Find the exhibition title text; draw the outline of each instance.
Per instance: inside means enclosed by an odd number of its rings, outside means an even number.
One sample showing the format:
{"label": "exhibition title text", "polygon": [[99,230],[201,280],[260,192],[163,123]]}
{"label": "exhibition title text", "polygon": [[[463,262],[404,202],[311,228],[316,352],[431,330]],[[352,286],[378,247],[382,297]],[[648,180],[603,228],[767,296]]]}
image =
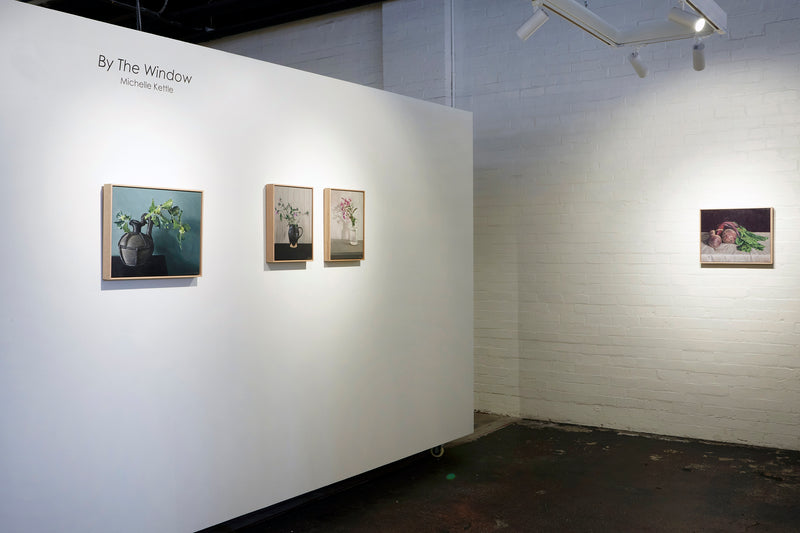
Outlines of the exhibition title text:
{"label": "exhibition title text", "polygon": [[[173,84],[191,84],[192,76],[177,71],[168,67],[144,63],[140,64],[121,57],[111,59],[100,53],[98,57],[97,67],[103,69],[107,72],[120,73],[120,85],[166,93],[172,93],[176,90]],[[152,79],[152,81],[140,79],[131,76],[142,76]]]}

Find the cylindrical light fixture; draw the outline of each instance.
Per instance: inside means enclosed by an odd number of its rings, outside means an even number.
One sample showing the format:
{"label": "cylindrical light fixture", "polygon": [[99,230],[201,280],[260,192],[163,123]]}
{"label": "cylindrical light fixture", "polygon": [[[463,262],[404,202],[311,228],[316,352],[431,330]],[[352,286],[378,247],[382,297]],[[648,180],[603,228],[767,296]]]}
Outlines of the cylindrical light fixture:
{"label": "cylindrical light fixture", "polygon": [[648,72],[648,68],[642,61],[639,56],[638,50],[631,53],[628,57],[629,61],[640,78],[645,78]]}
{"label": "cylindrical light fixture", "polygon": [[705,27],[706,19],[702,17],[682,10],[678,8],[672,8],[668,16],[669,20],[673,21],[697,32],[701,31]]}
{"label": "cylindrical light fixture", "polygon": [[702,71],[706,67],[704,52],[705,47],[704,43],[700,42],[696,42],[693,46],[693,66],[694,70],[698,71]]}
{"label": "cylindrical light fixture", "polygon": [[546,12],[540,8],[536,8],[536,9],[531,17],[517,29],[516,33],[519,38],[524,41],[534,34],[549,18]]}

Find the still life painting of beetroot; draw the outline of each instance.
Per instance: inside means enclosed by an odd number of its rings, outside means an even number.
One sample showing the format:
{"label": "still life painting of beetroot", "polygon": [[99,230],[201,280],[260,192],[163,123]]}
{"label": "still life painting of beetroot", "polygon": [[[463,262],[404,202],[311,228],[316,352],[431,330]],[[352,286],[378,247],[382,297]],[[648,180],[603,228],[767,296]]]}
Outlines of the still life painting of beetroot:
{"label": "still life painting of beetroot", "polygon": [[774,210],[770,208],[752,208],[750,209],[723,209],[701,210],[701,264],[739,263],[744,264],[772,264],[773,240],[773,220]]}

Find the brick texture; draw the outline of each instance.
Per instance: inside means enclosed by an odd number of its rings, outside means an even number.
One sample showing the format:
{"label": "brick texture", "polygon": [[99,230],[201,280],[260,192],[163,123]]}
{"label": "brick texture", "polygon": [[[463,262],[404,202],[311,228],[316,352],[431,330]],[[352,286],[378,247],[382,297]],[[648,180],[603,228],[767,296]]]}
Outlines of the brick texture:
{"label": "brick texture", "polygon": [[234,36],[209,43],[210,47],[334,78],[377,88],[383,88],[381,5],[374,5],[363,8],[343,11],[330,16],[318,17]]}

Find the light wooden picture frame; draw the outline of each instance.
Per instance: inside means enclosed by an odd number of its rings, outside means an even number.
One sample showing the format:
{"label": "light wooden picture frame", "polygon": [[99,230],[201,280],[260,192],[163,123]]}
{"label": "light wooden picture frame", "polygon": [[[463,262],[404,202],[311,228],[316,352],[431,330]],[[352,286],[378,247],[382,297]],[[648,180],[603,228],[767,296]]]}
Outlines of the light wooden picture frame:
{"label": "light wooden picture frame", "polygon": [[313,260],[313,188],[309,187],[271,184],[265,186],[267,212],[266,217],[266,262],[304,262]]}
{"label": "light wooden picture frame", "polygon": [[325,188],[324,193],[324,245],[325,261],[360,261],[365,259],[365,191],[361,190]]}
{"label": "light wooden picture frame", "polygon": [[705,265],[772,265],[774,261],[774,208],[733,208],[729,209],[705,209],[700,211],[700,264]]}
{"label": "light wooden picture frame", "polygon": [[104,184],[103,192],[102,280],[181,278],[201,277],[202,273],[203,192],[198,190],[176,189],[109,184]]}

